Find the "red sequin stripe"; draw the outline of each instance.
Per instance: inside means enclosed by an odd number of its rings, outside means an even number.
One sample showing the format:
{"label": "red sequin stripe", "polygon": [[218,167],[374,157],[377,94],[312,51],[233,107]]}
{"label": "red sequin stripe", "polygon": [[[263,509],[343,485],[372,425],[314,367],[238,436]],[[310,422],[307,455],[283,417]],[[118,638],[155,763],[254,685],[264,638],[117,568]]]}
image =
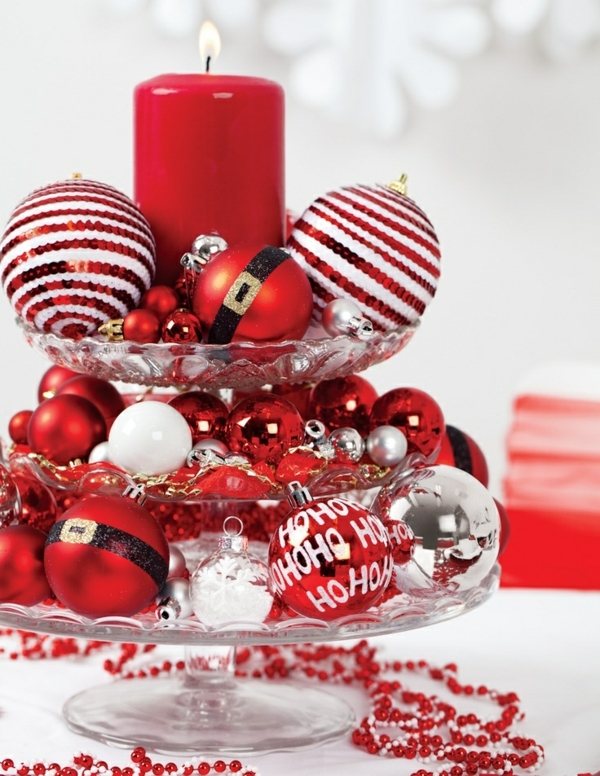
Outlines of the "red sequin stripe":
{"label": "red sequin stripe", "polygon": [[47,186],[41,187],[32,192],[24,201],[24,202],[45,193],[67,193],[79,191],[97,193],[102,195],[109,196],[131,209],[136,209],[130,198],[113,187],[95,182],[85,180],[80,182],[74,180],[60,183],[51,184]]}
{"label": "red sequin stripe", "polygon": [[[312,212],[319,215],[322,218],[338,228],[350,237],[381,256],[386,262],[396,268],[423,288],[433,296],[437,288],[405,264],[375,244],[368,241],[365,237],[350,229],[345,221],[339,220],[322,211],[318,207],[313,206]],[[367,267],[372,265],[367,262]]]}
{"label": "red sequin stripe", "polygon": [[[363,201],[358,203],[349,197],[344,197],[334,191],[334,196],[346,202],[355,209],[359,208],[360,212],[364,212],[374,218],[378,221],[391,227],[396,231],[421,246],[439,261],[440,257],[439,247],[436,242],[430,241],[410,229],[398,223],[398,219],[405,220],[402,214],[378,200],[361,189],[349,189]],[[362,202],[374,204],[394,216],[394,220],[392,221],[379,213],[366,207]]]}
{"label": "red sequin stripe", "polygon": [[73,259],[50,262],[44,265],[27,269],[11,280],[6,290],[6,294],[10,297],[27,283],[38,279],[41,285],[45,283],[45,279],[50,275],[63,273],[65,276],[63,284],[75,279],[74,273],[98,275],[98,284],[106,277],[116,277],[128,282],[139,290],[140,296],[145,292],[146,286],[134,270],[116,266],[108,261],[99,261],[79,260]]}
{"label": "red sequin stripe", "polygon": [[[121,289],[110,286],[103,288],[99,287],[99,283],[94,281],[72,280],[68,280],[68,289],[64,279],[52,281],[44,281],[42,287],[43,293],[54,291],[90,290],[95,294],[104,293],[123,303],[127,309],[133,309],[136,305],[136,301],[130,292],[125,289]],[[15,310],[19,315],[26,303],[40,293],[40,288],[38,287],[25,294],[15,305]],[[53,304],[58,297],[51,297],[45,301],[46,305]],[[96,307],[95,301],[93,306]]]}
{"label": "red sequin stripe", "polygon": [[[397,205],[401,204],[427,223],[437,243],[437,238],[434,227],[427,215],[410,197],[400,194],[385,186],[381,185],[375,186],[364,186],[363,189],[371,191],[387,199],[391,202]],[[426,229],[426,227],[421,227]]]}
{"label": "red sequin stripe", "polygon": [[[125,232],[132,240],[141,243],[152,253],[154,249],[154,242],[147,237],[147,229],[142,229],[138,226],[138,222],[122,212],[107,212],[103,213],[96,210],[92,210],[83,208],[71,208],[73,209],[50,210],[33,214],[29,211],[26,217],[21,218],[17,221],[11,220],[2,238],[3,243],[11,233],[26,225],[44,218],[53,218],[63,216],[67,216],[71,218],[75,216],[87,216],[95,219],[101,217],[116,221],[132,229],[136,229],[143,234],[135,232]],[[64,222],[65,229],[70,228],[71,220]]]}
{"label": "red sequin stripe", "polygon": [[[20,254],[13,258],[6,266],[2,272],[2,283],[5,283],[10,272],[21,264],[34,256],[40,256],[62,250],[70,250],[75,251],[79,249],[104,250],[132,258],[144,266],[152,277],[154,268],[149,260],[129,246],[95,238],[82,238],[50,243]],[[78,260],[76,256],[68,259],[56,258],[54,262],[49,261],[47,266],[55,264],[57,269],[53,271],[88,272],[87,268],[93,264],[97,264],[102,267],[107,267],[101,274],[111,274],[115,276],[124,276],[127,272],[137,279],[136,283],[142,292],[145,291],[145,287],[139,277],[131,270],[115,266],[107,262],[95,262],[85,259]],[[44,274],[53,273],[47,268]]]}
{"label": "red sequin stripe", "polygon": [[393,311],[380,300],[369,294],[363,289],[356,285],[303,246],[292,235],[288,242],[288,246],[302,255],[306,262],[344,292],[348,298],[358,301],[395,323],[408,324],[409,320],[400,314]]}
{"label": "red sequin stripe", "polygon": [[[406,200],[398,195],[394,196],[392,192],[387,193],[383,190],[375,187],[364,187],[359,190],[365,198],[394,214],[399,218],[409,223],[416,228],[428,235],[432,243],[439,249],[439,242],[436,232],[425,215],[423,213],[424,222],[411,214],[415,211],[409,208],[405,205]],[[359,193],[355,188],[350,189]]]}
{"label": "red sequin stripe", "polygon": [[[369,234],[385,243],[388,248],[396,251],[428,273],[435,279],[439,278],[440,272],[439,267],[430,262],[414,251],[407,245],[396,240],[390,235],[383,232],[363,219],[356,213],[350,213],[346,210],[336,205],[329,200],[322,198],[318,198],[315,204],[322,206],[333,212],[341,218],[346,219]],[[397,231],[401,231],[396,223],[388,220],[378,214],[373,214],[377,219],[384,224]]]}
{"label": "red sequin stripe", "polygon": [[[70,316],[69,311],[64,309],[58,309],[62,306],[71,306],[76,305],[93,309],[93,310],[104,314],[106,319],[112,319],[119,316],[119,311],[114,305],[96,298],[92,298],[76,294],[66,294],[63,296],[58,296],[51,299],[45,298],[40,299],[33,303],[28,310],[26,315],[27,319],[33,322],[37,314],[47,309],[50,305],[58,310],[50,317],[44,328],[48,328],[53,321],[60,320]],[[96,327],[100,325],[97,317],[89,315],[89,319]],[[75,318],[81,318],[87,315],[78,311],[71,314]]]}
{"label": "red sequin stripe", "polygon": [[333,237],[319,230],[301,218],[295,227],[329,249],[379,284],[383,288],[387,290],[421,315],[425,311],[426,304],[407,289],[370,263],[354,254],[351,249],[339,242]]}

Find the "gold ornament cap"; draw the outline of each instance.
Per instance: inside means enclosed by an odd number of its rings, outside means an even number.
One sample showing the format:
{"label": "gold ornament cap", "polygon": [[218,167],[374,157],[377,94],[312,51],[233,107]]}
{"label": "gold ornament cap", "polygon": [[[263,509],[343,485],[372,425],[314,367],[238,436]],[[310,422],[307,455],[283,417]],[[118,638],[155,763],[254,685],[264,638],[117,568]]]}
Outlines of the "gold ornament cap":
{"label": "gold ornament cap", "polygon": [[124,320],[122,319],[113,319],[107,321],[98,328],[98,333],[105,337],[112,342],[119,342],[124,340],[123,326]]}
{"label": "gold ornament cap", "polygon": [[397,179],[387,184],[387,188],[403,196],[407,196],[408,184],[408,177],[406,173],[402,173]]}

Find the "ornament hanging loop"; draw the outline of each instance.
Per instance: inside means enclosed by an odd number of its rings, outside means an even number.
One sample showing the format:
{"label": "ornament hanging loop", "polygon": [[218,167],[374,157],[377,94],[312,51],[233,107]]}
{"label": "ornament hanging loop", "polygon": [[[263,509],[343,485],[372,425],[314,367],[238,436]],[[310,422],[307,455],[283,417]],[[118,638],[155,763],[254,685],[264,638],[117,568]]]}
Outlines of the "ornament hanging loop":
{"label": "ornament hanging loop", "polygon": [[229,516],[224,519],[223,525],[223,532],[228,536],[233,538],[241,535],[243,531],[243,521],[239,517],[235,516]]}
{"label": "ornament hanging loop", "polygon": [[218,551],[229,550],[235,552],[245,552],[248,547],[248,538],[242,535],[244,525],[242,520],[236,516],[228,516],[223,523],[223,534],[218,541]]}

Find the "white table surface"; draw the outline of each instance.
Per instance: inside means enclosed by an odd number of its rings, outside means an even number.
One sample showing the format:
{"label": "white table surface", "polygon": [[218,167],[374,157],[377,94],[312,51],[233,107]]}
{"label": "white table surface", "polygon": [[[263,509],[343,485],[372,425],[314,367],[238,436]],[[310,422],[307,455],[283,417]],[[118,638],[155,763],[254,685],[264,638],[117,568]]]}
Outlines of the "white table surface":
{"label": "white table surface", "polygon": [[[465,682],[483,683],[502,691],[514,690],[520,695],[527,718],[521,729],[547,747],[547,763],[540,772],[545,776],[574,776],[578,773],[600,771],[600,593],[502,590],[482,608],[461,618],[425,629],[376,639],[386,655],[402,659],[423,658],[439,664],[455,661]],[[16,760],[53,759],[65,764],[74,753],[84,750],[106,759],[111,764],[126,764],[123,750],[112,749],[76,736],[66,729],[59,714],[63,702],[74,692],[108,680],[101,666],[103,655],[81,661],[10,661],[0,656],[0,757],[11,756]],[[410,763],[368,756],[344,741],[303,753],[240,758],[256,767],[262,776],[341,774],[348,776],[409,775]],[[364,712],[358,693],[335,689],[354,703],[360,715]]]}

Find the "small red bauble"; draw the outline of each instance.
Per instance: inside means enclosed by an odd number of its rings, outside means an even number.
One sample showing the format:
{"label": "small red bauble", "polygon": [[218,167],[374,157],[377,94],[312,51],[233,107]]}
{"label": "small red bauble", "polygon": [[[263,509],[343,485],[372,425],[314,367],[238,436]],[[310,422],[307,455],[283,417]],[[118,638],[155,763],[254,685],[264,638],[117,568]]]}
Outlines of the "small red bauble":
{"label": "small red bauble", "polygon": [[377,398],[377,392],[369,382],[362,377],[354,375],[324,381],[315,386],[311,395],[311,416],[323,422],[329,430],[346,427],[354,428],[362,435],[367,435],[369,430],[369,414],[373,404]]}
{"label": "small red bauble", "polygon": [[220,399],[213,395],[202,391],[193,391],[176,396],[168,403],[177,410],[186,420],[192,433],[192,440],[194,444],[204,439],[224,439],[225,429],[229,411],[226,405]]}
{"label": "small red bauble", "polygon": [[46,399],[53,397],[62,385],[70,379],[78,375],[78,373],[65,367],[57,365],[53,365],[43,375],[38,386],[38,402],[40,403]]}
{"label": "small red bauble", "polygon": [[126,340],[136,342],[140,344],[155,343],[159,341],[161,333],[161,323],[157,316],[150,310],[142,309],[137,309],[128,313],[123,320],[123,338]]}
{"label": "small red bauble", "polygon": [[9,422],[8,428],[10,437],[15,444],[26,444],[28,439],[28,433],[27,433],[29,422],[33,413],[31,410],[22,410],[13,415]]}
{"label": "small red bauble", "polygon": [[180,304],[178,292],[169,286],[163,285],[158,285],[150,288],[144,295],[141,300],[140,307],[154,314],[158,320],[162,322],[165,318],[176,310]]}
{"label": "small red bauble", "polygon": [[261,250],[246,248],[227,249],[210,260],[199,273],[194,291],[193,308],[207,333],[207,342],[221,344],[245,340],[257,342],[302,338],[308,327],[313,309],[312,291],[307,276],[297,263],[282,249],[267,246]]}
{"label": "small red bauble", "polygon": [[370,426],[371,430],[383,425],[392,425],[401,430],[406,437],[408,445],[408,454],[416,452],[428,458],[440,447],[445,430],[444,416],[441,409],[437,403],[430,395],[423,391],[415,388],[398,388],[390,391],[378,398],[373,405],[370,417]]}
{"label": "small red bauble", "polygon": [[19,519],[20,524],[31,526],[47,534],[54,523],[57,513],[57,505],[53,494],[43,483],[25,471],[15,471],[12,475],[20,496],[21,508]]}
{"label": "small red bauble", "polygon": [[62,385],[57,392],[57,396],[67,395],[78,396],[88,400],[99,410],[105,421],[108,431],[116,418],[125,408],[125,403],[119,391],[108,381],[87,375],[78,375]]}
{"label": "small red bauble", "polygon": [[191,343],[200,342],[202,338],[202,331],[200,321],[196,315],[188,310],[183,309],[179,309],[167,316],[162,325],[162,338],[164,342]]}
{"label": "small red bauble", "polygon": [[41,531],[29,526],[12,526],[0,530],[0,603],[8,602],[28,606],[32,606],[52,596],[44,571],[43,556],[46,537]]}
{"label": "small red bauble", "polygon": [[261,394],[254,394],[236,403],[229,416],[226,433],[226,441],[231,451],[247,456],[253,462],[264,461],[269,464],[276,465],[290,448],[298,446],[304,442],[304,422],[294,405],[283,399]]}
{"label": "small red bauble", "polygon": [[436,464],[444,464],[456,467],[472,475],[487,487],[489,483],[489,476],[487,463],[483,453],[475,441],[463,431],[448,424],[443,438],[439,454],[436,460]]}
{"label": "small red bauble", "polygon": [[82,397],[67,394],[54,397],[45,401],[35,410],[29,423],[28,442],[33,452],[43,455],[58,464],[66,464],[75,459],[86,459],[93,448],[107,437],[106,424],[99,410],[89,400]]}
{"label": "small red bauble", "polygon": [[130,616],[138,612],[151,602],[167,579],[169,551],[167,542],[159,525],[149,512],[133,500],[120,496],[88,496],[65,512],[60,521],[55,524],[48,538],[44,558],[48,580],[57,598],[66,606],[78,613],[91,618],[106,616]]}
{"label": "small red bauble", "polygon": [[283,603],[298,614],[319,619],[330,620],[365,611],[380,599],[392,579],[393,565],[389,536],[381,520],[360,504],[340,498],[325,498],[313,500],[308,492],[296,483],[290,483],[290,503],[297,504],[275,531],[269,545],[269,566],[272,591],[281,598]]}
{"label": "small red bauble", "polygon": [[283,398],[292,403],[298,410],[301,415],[305,420],[310,419],[310,401],[312,389],[311,384],[301,384],[286,383],[272,386],[272,394]]}

